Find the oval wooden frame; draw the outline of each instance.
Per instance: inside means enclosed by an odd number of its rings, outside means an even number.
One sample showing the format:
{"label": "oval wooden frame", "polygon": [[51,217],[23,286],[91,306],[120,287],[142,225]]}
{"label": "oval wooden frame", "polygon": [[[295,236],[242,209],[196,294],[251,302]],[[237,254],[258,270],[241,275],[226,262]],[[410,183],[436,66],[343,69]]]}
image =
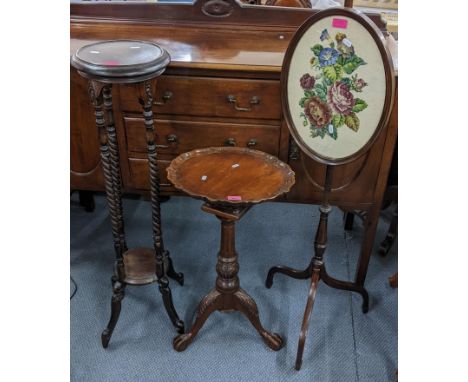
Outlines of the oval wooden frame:
{"label": "oval wooden frame", "polygon": [[[300,26],[291,40],[287,50],[283,61],[281,79],[281,94],[283,114],[285,118],[290,132],[296,142],[303,152],[314,160],[323,164],[330,165],[342,165],[353,161],[365,154],[371,147],[388,121],[393,103],[395,83],[393,64],[391,56],[384,43],[385,39],[383,34],[367,16],[353,9],[345,8],[330,8],[315,14],[308,19]],[[327,157],[316,152],[309,147],[302,139],[296,128],[291,116],[287,94],[287,88],[291,59],[294,53],[298,43],[310,26],[322,19],[331,16],[342,16],[351,18],[363,26],[369,33],[374,40],[379,50],[382,60],[385,72],[385,79],[387,84],[384,104],[380,120],[373,134],[368,140],[359,150],[352,154],[338,159]]]}

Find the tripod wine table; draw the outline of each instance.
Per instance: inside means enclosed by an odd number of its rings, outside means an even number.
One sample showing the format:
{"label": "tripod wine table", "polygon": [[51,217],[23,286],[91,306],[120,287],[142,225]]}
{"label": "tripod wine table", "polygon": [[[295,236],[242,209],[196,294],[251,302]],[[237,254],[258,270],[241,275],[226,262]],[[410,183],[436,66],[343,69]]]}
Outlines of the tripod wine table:
{"label": "tripod wine table", "polygon": [[[78,73],[89,80],[88,92],[95,111],[96,121],[100,142],[100,152],[105,181],[106,194],[111,222],[116,259],[112,281],[113,294],[111,304],[111,316],[108,324],[101,337],[103,348],[107,347],[119,317],[126,285],[142,285],[157,282],[169,317],[179,333],[184,333],[184,323],[179,318],[174,306],[167,276],[173,278],[183,285],[183,275],[175,271],[168,251],[164,248],[161,225],[159,178],[152,109],[153,99],[151,87],[151,81],[160,75],[170,62],[169,54],[158,45],[142,41],[126,40],[113,40],[88,45],[81,48],[72,56],[71,63],[78,71]],[[139,102],[142,107],[146,131],[147,151],[149,164],[153,239],[153,248],[142,248],[128,249],[125,238],[122,202],[122,182],[119,164],[119,151],[114,121],[112,101],[112,84],[132,83],[137,85],[139,90]]]}
{"label": "tripod wine table", "polygon": [[288,191],[295,182],[294,173],[289,166],[277,158],[263,152],[246,148],[228,147],[195,150],[181,155],[172,161],[167,170],[169,178],[177,188],[194,197],[203,199],[207,202],[202,206],[202,210],[216,216],[221,222],[221,246],[216,267],[217,275],[216,285],[199,303],[195,321],[192,327],[187,333],[178,335],[173,342],[174,349],[183,352],[193,340],[211,313],[217,310],[224,312],[240,311],[247,317],[269,347],[274,350],[279,350],[283,345],[283,340],[279,334],[269,332],[261,324],[256,303],[240,286],[238,275],[239,268],[238,257],[235,248],[235,223],[255,204],[272,199]]}

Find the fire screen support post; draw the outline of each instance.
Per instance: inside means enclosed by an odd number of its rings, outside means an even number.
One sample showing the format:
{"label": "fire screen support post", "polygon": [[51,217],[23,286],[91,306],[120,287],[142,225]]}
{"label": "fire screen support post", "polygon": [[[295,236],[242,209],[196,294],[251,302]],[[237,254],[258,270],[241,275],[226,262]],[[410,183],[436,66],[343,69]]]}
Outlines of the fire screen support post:
{"label": "fire screen support post", "polygon": [[[152,107],[153,102],[152,89],[152,81],[162,73],[170,62],[169,54],[156,44],[135,40],[110,40],[83,46],[71,57],[71,64],[77,69],[79,74],[89,80],[88,93],[95,110],[96,124],[99,134],[101,159],[105,182],[106,195],[111,223],[116,258],[112,280],[111,316],[107,325],[101,336],[102,347],[107,348],[121,312],[121,303],[125,295],[126,285],[145,285],[157,281],[167,314],[178,333],[184,333],[184,323],[179,318],[173,303],[168,277],[173,278],[183,285],[183,275],[174,270],[169,252],[165,250],[162,237],[159,179]],[[140,91],[140,103],[142,107],[145,126],[149,169],[151,198],[153,249],[147,248],[128,249],[125,237],[122,201],[122,180],[120,166],[119,148],[114,120],[112,97],[112,85],[123,83],[135,84]]]}

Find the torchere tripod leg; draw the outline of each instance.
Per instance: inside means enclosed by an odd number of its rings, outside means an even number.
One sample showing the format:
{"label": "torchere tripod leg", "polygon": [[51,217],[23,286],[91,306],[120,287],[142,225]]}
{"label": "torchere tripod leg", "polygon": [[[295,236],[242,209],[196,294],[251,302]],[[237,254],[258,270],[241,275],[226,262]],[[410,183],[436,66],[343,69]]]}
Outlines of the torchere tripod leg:
{"label": "torchere tripod leg", "polygon": [[273,282],[273,278],[276,273],[284,274],[295,279],[307,279],[311,277],[311,273],[310,266],[305,269],[306,270],[298,271],[286,266],[277,266],[270,268],[265,284],[268,289],[272,286]]}
{"label": "torchere tripod leg", "polygon": [[234,303],[237,309],[243,313],[249,320],[264,340],[267,345],[273,350],[277,351],[281,349],[284,345],[282,337],[278,334],[269,332],[263,327],[260,321],[259,316],[258,308],[255,302],[242,288],[233,294],[234,299]]}
{"label": "torchere tripod leg", "polygon": [[116,325],[120,315],[121,309],[121,302],[124,297],[125,283],[122,283],[114,276],[112,280],[113,293],[111,303],[111,316],[106,329],[102,332],[101,337],[102,347],[107,348],[111,337]]}
{"label": "torchere tripod leg", "polygon": [[178,333],[184,333],[185,328],[184,327],[184,321],[180,320],[173,303],[171,291],[169,287],[169,283],[166,277],[163,277],[159,279],[158,278],[159,290],[162,296],[164,305],[167,313],[171,321],[175,327]]}
{"label": "torchere tripod leg", "polygon": [[320,279],[320,272],[318,269],[314,269],[312,275],[311,284],[308,296],[302,324],[298,343],[298,347],[295,365],[295,370],[300,370],[302,363],[303,354],[309,323],[309,322],[313,307],[317,290],[318,283]]}
{"label": "torchere tripod leg", "polygon": [[184,334],[180,334],[174,338],[173,342],[173,346],[176,351],[180,352],[184,351],[187,347],[193,340],[199,331],[202,327],[209,316],[216,310],[222,308],[222,294],[215,289],[212,289],[201,301],[198,306],[196,319],[190,331]]}
{"label": "torchere tripod leg", "polygon": [[184,285],[184,274],[179,272],[176,272],[173,266],[173,262],[170,256],[169,251],[165,250],[163,255],[164,259],[164,263],[166,268],[166,275],[170,278],[176,281],[182,286]]}

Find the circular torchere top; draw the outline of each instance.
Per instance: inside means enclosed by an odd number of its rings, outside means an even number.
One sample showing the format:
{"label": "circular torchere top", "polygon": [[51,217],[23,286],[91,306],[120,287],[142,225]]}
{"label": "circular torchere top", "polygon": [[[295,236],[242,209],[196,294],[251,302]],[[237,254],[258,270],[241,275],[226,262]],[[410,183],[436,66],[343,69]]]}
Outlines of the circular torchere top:
{"label": "circular torchere top", "polygon": [[170,61],[170,57],[167,51],[154,43],[135,40],[112,40],[110,41],[104,41],[84,46],[77,50],[71,58],[71,65],[75,67],[82,76],[102,82],[109,83],[132,83],[139,82],[159,76],[165,69]]}
{"label": "circular torchere top", "polygon": [[295,181],[295,175],[289,166],[273,156],[263,152],[246,148],[230,147],[198,149],[182,154],[173,160],[167,170],[169,180],[179,189],[194,197],[199,197],[217,204],[251,204],[273,199],[280,195],[289,191]]}
{"label": "circular torchere top", "polygon": [[353,161],[368,151],[386,125],[390,114],[394,90],[394,76],[391,57],[384,42],[384,36],[369,18],[355,10],[339,8],[330,8],[312,15],[297,31],[290,42],[283,63],[281,82],[281,95],[284,115],[292,136],[306,155],[319,162],[329,165],[339,165]]}

